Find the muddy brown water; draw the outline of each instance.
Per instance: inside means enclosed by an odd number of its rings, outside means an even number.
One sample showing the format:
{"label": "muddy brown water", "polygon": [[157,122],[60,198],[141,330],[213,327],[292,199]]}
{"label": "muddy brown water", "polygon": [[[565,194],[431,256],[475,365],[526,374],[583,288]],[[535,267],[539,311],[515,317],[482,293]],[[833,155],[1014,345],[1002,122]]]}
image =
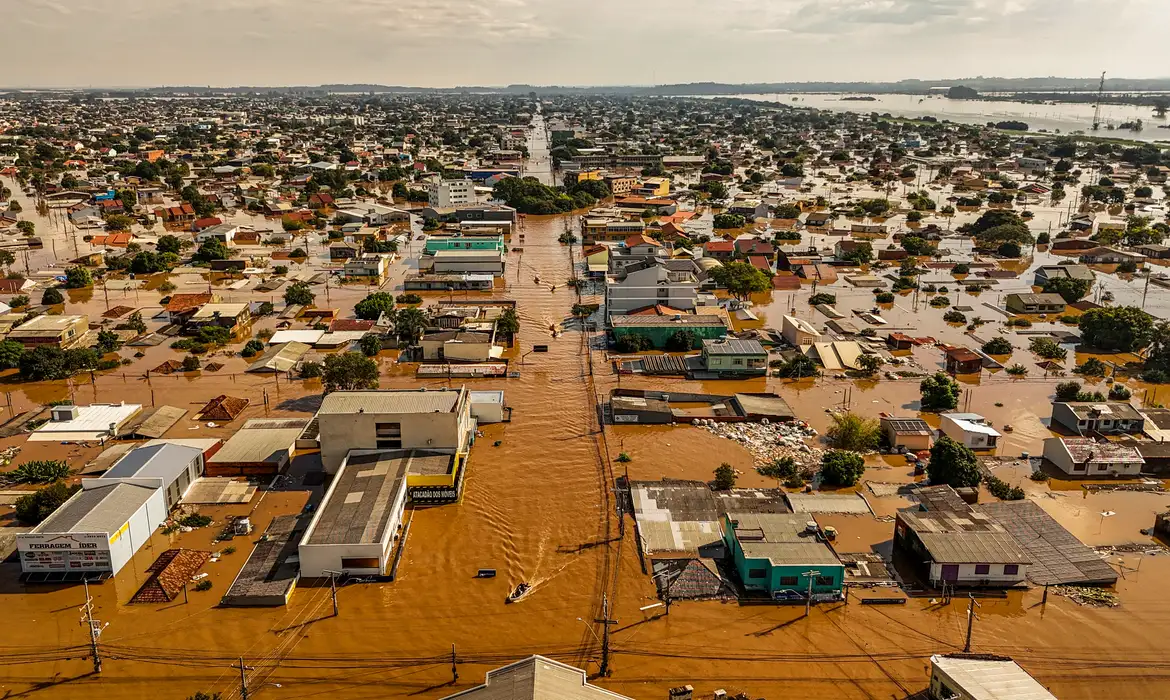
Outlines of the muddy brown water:
{"label": "muddy brown water", "polygon": [[[215,606],[248,554],[248,545],[206,567],[214,588],[179,602],[154,606],[127,606],[157,554],[169,546],[211,548],[209,529],[155,538],[114,580],[91,587],[96,617],[109,625],[102,634],[103,672],[95,676],[85,655],[88,635],[77,623],[82,588],[20,586],[12,564],[2,567],[6,627],[0,684],[9,697],[92,698],[183,698],[199,690],[238,697],[237,657],[244,656],[253,693],[261,697],[438,698],[480,682],[488,669],[539,652],[597,672],[602,592],[609,593],[613,674],[597,683],[635,698],[661,698],[671,686],[691,682],[701,694],[720,688],[760,697],[903,698],[926,687],[930,654],[960,650],[965,632],[966,601],[942,605],[914,597],[905,606],[823,605],[803,619],[803,609],[704,602],[675,604],[667,617],[638,609],[655,602],[653,585],[642,569],[630,517],[622,539],[613,509],[613,477],[706,479],[723,460],[743,471],[742,485],[774,485],[753,472],[744,448],[689,426],[621,426],[600,431],[595,402],[619,384],[599,350],[591,358],[579,326],[567,319],[575,294],[547,286],[570,278],[569,249],[556,243],[562,220],[528,218],[524,254],[510,254],[507,295],[518,300],[523,325],[517,354],[548,343],[549,353],[526,355],[519,379],[473,381],[474,388],[504,389],[514,422],[486,427],[472,454],[464,497],[459,504],[414,511],[399,578],[393,583],[346,586],[339,593],[340,615],[332,618],[327,587],[300,586],[287,609],[223,609]],[[1170,694],[1161,630],[1170,618],[1160,584],[1170,572],[1170,557],[1124,555],[1121,608],[1083,608],[1053,594],[1042,607],[1038,589],[981,601],[973,650],[1012,655],[1060,698],[1148,698]],[[193,409],[220,392],[249,398],[253,405],[233,424],[212,428],[184,419],[167,436],[226,437],[247,417],[310,414],[319,385],[239,374],[246,363],[234,356],[218,374],[140,379],[141,368],[180,355],[164,346],[149,349],[130,371],[43,385],[5,384],[17,409],[73,396],[80,400],[158,401]],[[777,390],[819,431],[828,427],[826,409],[842,405],[851,386],[850,407],[873,416],[880,411],[917,415],[916,381],[847,382],[842,380],[699,382],[623,377],[621,387],[721,392]],[[1053,380],[984,378],[970,387],[969,409],[1016,428],[1005,441],[1004,454],[1038,450]],[[1136,532],[1169,497],[1143,494],[1055,495],[1029,482],[1029,494],[1086,538],[1105,509],[1127,514],[1104,519],[1099,542],[1149,541]],[[276,514],[299,511],[306,492],[269,492],[260,503],[207,509],[218,520],[251,510],[260,529]],[[843,541],[863,550],[883,544],[891,524],[843,515],[833,518]],[[383,387],[413,387],[421,384],[389,355],[380,357]],[[866,477],[895,483],[914,480],[906,464],[878,459]],[[29,449],[84,462],[97,449],[55,446]],[[531,581],[535,591],[518,604],[504,605],[505,594],[519,581]],[[787,299],[760,300],[762,318],[772,325]],[[334,290],[335,306],[349,308],[366,290]],[[878,515],[890,516],[904,499],[875,499]],[[454,643],[459,661],[459,682],[451,683],[449,654]],[[923,364],[940,364],[938,351],[915,350]],[[498,569],[497,579],[474,579],[483,566]],[[891,324],[923,324],[911,310]],[[611,461],[622,450],[633,458],[627,466]],[[548,327],[565,328],[555,340]]]}

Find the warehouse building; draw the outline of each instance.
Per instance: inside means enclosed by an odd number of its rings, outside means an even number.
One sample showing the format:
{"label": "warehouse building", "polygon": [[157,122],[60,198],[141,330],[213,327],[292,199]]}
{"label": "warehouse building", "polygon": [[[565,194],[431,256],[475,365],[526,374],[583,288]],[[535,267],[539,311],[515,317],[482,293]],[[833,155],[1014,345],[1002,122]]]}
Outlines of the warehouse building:
{"label": "warehouse building", "polygon": [[133,480],[137,483],[153,482],[154,487],[163,489],[165,505],[168,511],[178,505],[190,487],[203,474],[204,462],[203,452],[200,448],[167,443],[137,448],[131,451],[120,460],[100,478],[91,481]]}
{"label": "warehouse building", "polygon": [[957,654],[953,655],[936,655],[931,657],[931,671],[930,694],[932,698],[952,700],[1056,700],[1056,696],[1046,689],[1010,658],[986,655]]}
{"label": "warehouse building", "polygon": [[249,476],[270,477],[282,472],[295,454],[297,440],[303,432],[309,421],[302,419],[253,419],[246,422],[241,430],[227,440],[219,450],[207,460],[206,472],[210,476]]}
{"label": "warehouse building", "polygon": [[725,513],[722,520],[723,539],[746,591],[764,593],[778,600],[796,599],[803,600],[811,593],[814,601],[841,599],[844,582],[844,566],[828,542],[821,538],[818,525],[805,514],[777,513],[758,514],[740,513]]}
{"label": "warehouse building", "polygon": [[94,404],[86,406],[65,405],[53,406],[50,410],[50,420],[35,430],[28,439],[33,442],[44,441],[72,441],[76,442],[89,441],[101,441],[121,434],[125,426],[143,410],[140,404],[127,404],[123,402],[116,404]]}

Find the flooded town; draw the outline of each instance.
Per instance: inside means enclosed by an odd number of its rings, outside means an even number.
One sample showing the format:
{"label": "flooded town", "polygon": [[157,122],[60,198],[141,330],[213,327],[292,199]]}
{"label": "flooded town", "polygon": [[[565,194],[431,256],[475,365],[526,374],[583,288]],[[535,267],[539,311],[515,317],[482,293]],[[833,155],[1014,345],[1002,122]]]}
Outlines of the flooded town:
{"label": "flooded town", "polygon": [[1170,697],[1160,626],[1170,621],[1170,448],[1170,151],[1160,102],[1019,111],[992,101],[988,121],[952,87],[950,95],[767,94],[666,96],[567,91],[15,91],[0,95],[0,547],[0,597],[5,613],[0,698],[282,698],[856,698],[1012,700]]}

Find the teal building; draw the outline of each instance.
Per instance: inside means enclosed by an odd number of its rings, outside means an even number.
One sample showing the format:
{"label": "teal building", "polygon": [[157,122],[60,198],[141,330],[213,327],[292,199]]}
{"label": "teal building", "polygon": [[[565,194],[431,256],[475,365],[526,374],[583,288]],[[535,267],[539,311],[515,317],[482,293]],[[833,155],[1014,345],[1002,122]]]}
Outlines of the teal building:
{"label": "teal building", "polygon": [[454,250],[463,251],[493,251],[503,253],[507,252],[503,236],[476,236],[472,237],[456,236],[429,236],[425,242],[423,254],[432,255],[440,251]]}
{"label": "teal building", "polygon": [[727,513],[723,517],[723,539],[730,557],[747,592],[766,593],[776,599],[804,600],[811,588],[814,600],[836,600],[841,598],[844,584],[844,566],[830,545],[818,535],[819,530],[808,514],[772,514]]}

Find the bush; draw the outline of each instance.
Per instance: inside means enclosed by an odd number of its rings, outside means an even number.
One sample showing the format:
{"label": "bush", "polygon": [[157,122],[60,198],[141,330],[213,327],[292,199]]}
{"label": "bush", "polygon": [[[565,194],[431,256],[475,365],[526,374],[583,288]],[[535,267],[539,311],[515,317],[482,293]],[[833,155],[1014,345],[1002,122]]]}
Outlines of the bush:
{"label": "bush", "polygon": [[200,369],[200,359],[194,355],[186,355],[182,361],[181,368],[182,371],[187,372],[196,371]]}
{"label": "bush", "polygon": [[49,306],[63,304],[65,300],[61,292],[56,287],[51,287],[44,290],[41,300],[41,304]]}
{"label": "bush", "polygon": [[274,311],[274,306],[271,302],[265,301],[260,304],[257,310],[257,316],[266,316],[271,315]]}
{"label": "bush", "polygon": [[400,304],[417,304],[422,303],[423,299],[420,295],[412,293],[405,293],[397,295],[396,302]]}
{"label": "bush", "polygon": [[717,490],[724,491],[732,489],[736,482],[736,475],[734,470],[730,464],[724,462],[714,470],[714,479],[711,485]]}
{"label": "bush", "polygon": [[242,357],[252,357],[264,351],[264,345],[261,341],[254,339],[250,339],[244,346],[241,352]]}
{"label": "bush", "polygon": [[299,371],[300,378],[305,379],[322,377],[323,368],[320,363],[309,361],[301,364]]}
{"label": "bush", "polygon": [[1104,377],[1107,373],[1107,366],[1101,360],[1092,357],[1087,359],[1084,363],[1075,367],[1073,372],[1081,375],[1093,377]]}
{"label": "bush", "polygon": [[950,306],[950,302],[948,298],[944,296],[936,296],[931,299],[929,303],[931,307],[936,308],[946,308]]}
{"label": "bush", "polygon": [[798,354],[790,360],[781,362],[776,367],[776,376],[786,378],[798,378],[796,379],[819,376],[819,371],[817,365],[812,359],[802,354]]}
{"label": "bush", "polygon": [[970,268],[968,264],[964,263],[957,263],[952,267],[951,272],[952,275],[969,274],[970,272]]}
{"label": "bush", "polygon": [[698,336],[692,330],[678,330],[668,337],[664,347],[666,351],[683,352],[693,350],[699,342]]}
{"label": "bush", "polygon": [[28,306],[30,302],[29,296],[21,294],[16,296],[9,300],[9,306],[13,308],[22,308]]}
{"label": "bush", "polygon": [[875,294],[875,302],[883,304],[887,304],[894,303],[896,297],[893,293],[889,292],[882,291]]}
{"label": "bush", "polygon": [[231,331],[227,328],[220,326],[206,326],[198,329],[195,338],[198,343],[209,345],[225,345],[231,341]]}
{"label": "bush", "polygon": [[1131,390],[1123,384],[1115,383],[1110,388],[1108,395],[1109,400],[1114,401],[1128,401],[1132,396]]}
{"label": "bush", "polygon": [[867,418],[851,412],[831,415],[832,423],[825,434],[830,447],[857,452],[864,452],[876,449],[879,444],[881,436],[881,430],[879,422],[875,419]]}
{"label": "bush", "polygon": [[628,353],[639,352],[653,349],[654,345],[652,340],[647,336],[639,334],[629,334],[617,339],[615,346],[618,353]]}
{"label": "bush", "polygon": [[746,224],[746,220],[744,216],[737,214],[721,213],[715,215],[713,224],[715,229],[736,229],[741,228]]}
{"label": "bush", "polygon": [[1007,483],[997,477],[991,476],[986,481],[988,491],[994,496],[1002,500],[1012,501],[1025,499],[1025,492],[1019,487],[1012,487]]}
{"label": "bush", "polygon": [[944,313],[943,319],[945,322],[963,324],[967,322],[967,317],[961,312],[952,310]]}
{"label": "bush", "polygon": [[1013,347],[1009,340],[1001,336],[997,336],[987,342],[982,346],[981,350],[988,355],[1010,355],[1013,351]]}
{"label": "bush", "polygon": [[913,278],[905,276],[901,276],[892,284],[892,290],[896,292],[900,291],[911,290],[917,287],[917,283]]}
{"label": "bush", "polygon": [[35,484],[48,484],[66,478],[70,472],[68,465],[64,461],[56,460],[34,460],[22,464],[12,471],[3,476],[12,483]]}
{"label": "bush", "polygon": [[1065,360],[1067,356],[1067,350],[1063,348],[1057,343],[1050,338],[1034,337],[1030,343],[1030,351],[1044,359],[1055,360]]}
{"label": "bush", "polygon": [[76,492],[81,488],[79,484],[70,486],[61,481],[19,498],[15,501],[15,514],[18,520],[28,525],[37,525],[46,519]]}
{"label": "bush", "polygon": [[204,527],[212,523],[212,518],[198,513],[192,513],[181,518],[178,522],[181,526],[193,528],[197,528]]}
{"label": "bush", "polygon": [[1082,388],[1082,383],[1075,381],[1059,383],[1055,389],[1055,400],[1059,402],[1066,402],[1075,401]]}
{"label": "bush", "polygon": [[374,357],[382,350],[382,341],[380,336],[375,333],[367,333],[360,338],[359,343],[359,347],[364,355],[368,357]]}
{"label": "bush", "polygon": [[1028,328],[1032,326],[1032,322],[1025,318],[1012,318],[1005,321],[1005,326],[1012,327]]}
{"label": "bush", "polygon": [[202,592],[210,590],[213,586],[212,581],[208,578],[204,578],[194,585],[194,590],[198,592]]}
{"label": "bush", "polygon": [[817,293],[810,296],[808,302],[811,305],[829,304],[830,305],[836,304],[837,300],[836,296],[831,293]]}
{"label": "bush", "polygon": [[1029,371],[1027,367],[1018,363],[1016,363],[1006,368],[1007,375],[1016,376],[1026,376]]}
{"label": "bush", "polygon": [[822,459],[821,478],[823,483],[833,486],[849,487],[855,485],[865,470],[864,459],[858,453],[845,450],[830,450],[824,454]]}
{"label": "bush", "polygon": [[798,468],[794,459],[788,455],[777,459],[766,465],[757,467],[757,472],[761,475],[769,478],[782,479],[787,479],[798,475]]}

